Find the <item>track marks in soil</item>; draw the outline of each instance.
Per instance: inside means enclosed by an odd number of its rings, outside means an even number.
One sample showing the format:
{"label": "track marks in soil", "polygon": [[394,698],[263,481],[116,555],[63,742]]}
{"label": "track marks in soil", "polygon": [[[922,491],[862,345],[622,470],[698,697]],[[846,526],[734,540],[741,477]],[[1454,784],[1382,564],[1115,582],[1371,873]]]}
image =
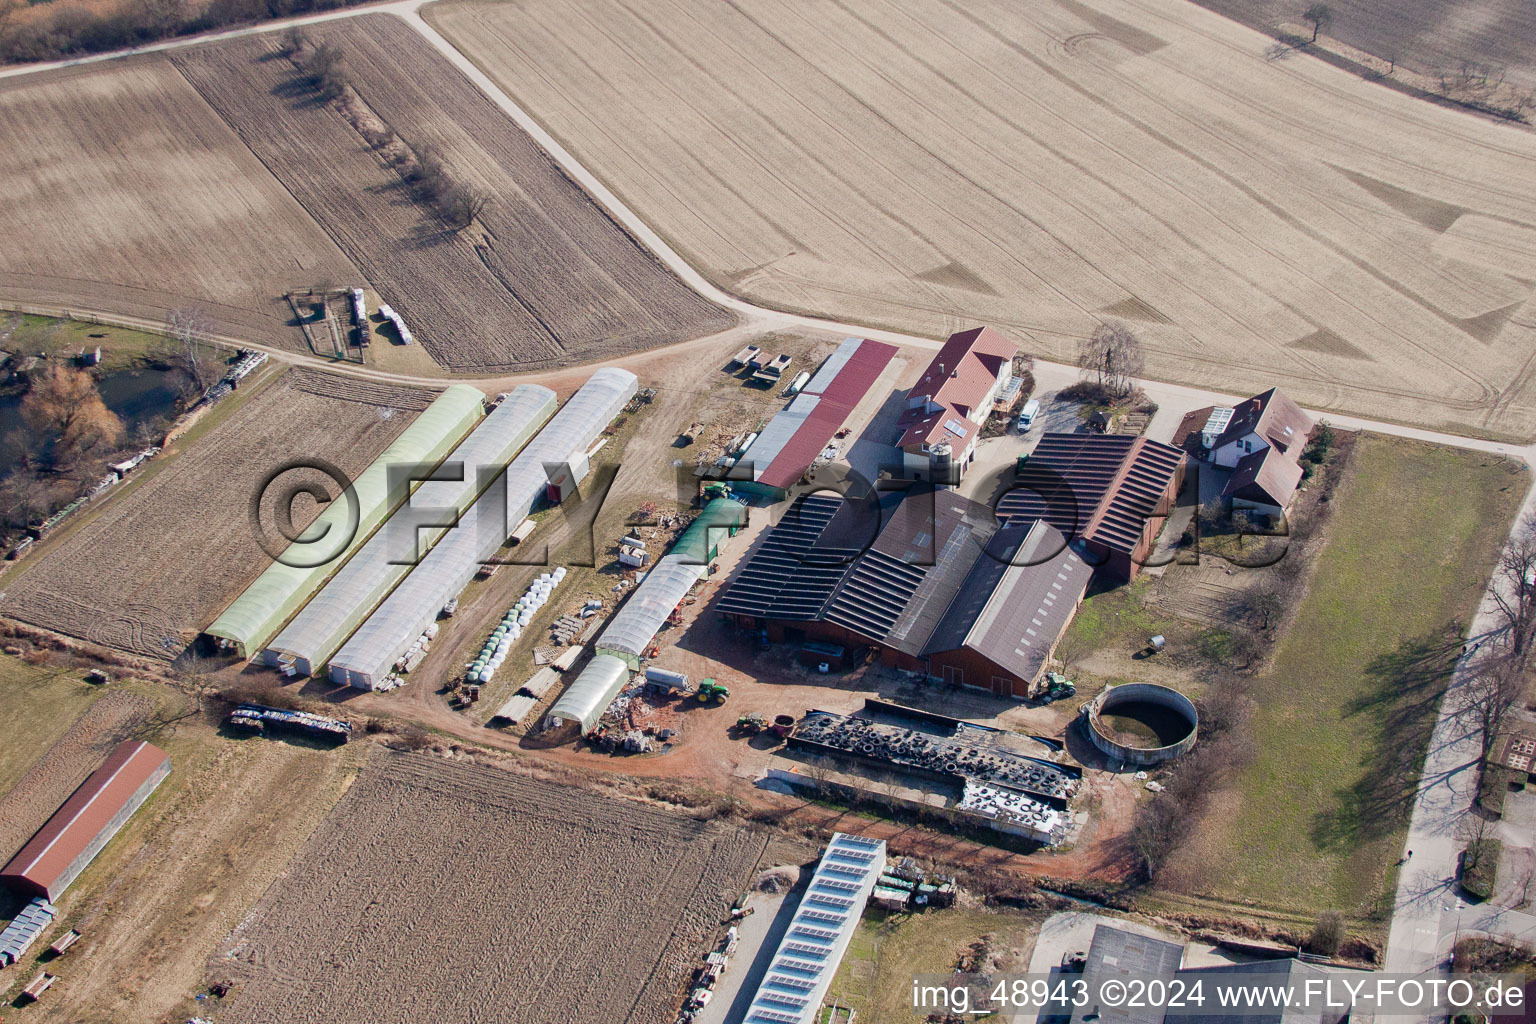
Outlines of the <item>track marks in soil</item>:
{"label": "track marks in soil", "polygon": [[755,865],[767,841],[760,833],[696,820],[614,797],[475,765],[380,750],[284,876],[233,933],[211,968],[240,982],[220,1017],[231,1024],[265,1021],[406,1024],[432,1019],[486,1021],[515,1018],[533,1024],[584,1020],[660,1024],[670,1020],[688,973]]}

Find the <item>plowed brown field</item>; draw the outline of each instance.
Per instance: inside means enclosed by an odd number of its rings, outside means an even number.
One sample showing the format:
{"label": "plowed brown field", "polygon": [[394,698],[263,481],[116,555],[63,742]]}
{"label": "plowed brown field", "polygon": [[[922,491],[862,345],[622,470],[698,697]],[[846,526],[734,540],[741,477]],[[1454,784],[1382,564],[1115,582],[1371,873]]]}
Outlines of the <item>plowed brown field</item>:
{"label": "plowed brown field", "polygon": [[208,311],[220,333],[274,345],[299,346],[303,342],[281,297],[285,290],[322,281],[360,283],[359,272],[164,57],[150,56],[0,81],[0,180],[6,183],[0,211],[0,301],[116,313],[160,323],[169,309],[195,304]]}
{"label": "plowed brown field", "polygon": [[[151,479],[129,482],[132,492],[104,499],[110,503],[59,545],[41,554],[0,597],[0,614],[134,654],[169,659],[180,653],[191,639],[272,561],[255,538],[250,515],[251,501],[270,472],[297,459],[322,458],[351,476],[361,471],[403,430],[428,394],[419,389],[369,386],[363,401],[348,397],[356,389],[347,382],[331,388],[328,375],[295,370],[268,386],[168,465],[141,468]],[[316,512],[312,505],[295,516],[295,523],[306,523]]]}
{"label": "plowed brown field", "polygon": [[720,931],[719,921],[745,885],[767,842],[762,834],[700,821],[577,788],[534,780],[497,769],[380,751],[278,882],[233,933],[211,969],[238,981],[218,1017],[228,1023],[418,1024],[429,1020],[473,1022],[667,1024],[692,967]]}
{"label": "plowed brown field", "polygon": [[336,109],[293,87],[294,67],[276,54],[276,36],[234,40],[174,53],[176,64],[258,156],[338,242],[442,366],[466,372],[537,368],[661,345],[725,329],[735,318],[683,285],[574,185],[542,150],[424,40],[392,15],[367,15],[306,30],[314,40],[333,43],[345,57],[348,80],[371,112],[411,145],[435,147],[455,180],[480,186],[491,198],[472,230],[457,234],[445,230],[424,206],[411,201],[400,180]]}
{"label": "plowed brown field", "polygon": [[1245,394],[1279,384],[1310,405],[1444,428],[1531,436],[1536,425],[1536,189],[1536,134],[1414,99],[1314,59],[1265,60],[1273,39],[1191,4],[1127,0],[742,0],[523,0],[514,4],[460,0],[427,8],[426,16],[719,286],[757,302],[940,336],[965,323],[995,323],[1038,354],[1065,359],[1104,317],[1131,321],[1146,342],[1151,375]]}

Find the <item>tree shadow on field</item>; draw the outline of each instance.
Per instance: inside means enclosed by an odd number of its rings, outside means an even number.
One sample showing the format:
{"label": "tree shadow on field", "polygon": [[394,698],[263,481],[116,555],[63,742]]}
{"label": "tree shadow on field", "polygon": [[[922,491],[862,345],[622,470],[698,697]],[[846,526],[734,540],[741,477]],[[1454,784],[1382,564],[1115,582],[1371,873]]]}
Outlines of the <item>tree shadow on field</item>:
{"label": "tree shadow on field", "polygon": [[1390,834],[1402,823],[1425,780],[1420,779],[1423,761],[1435,724],[1437,706],[1449,683],[1462,650],[1464,639],[1460,622],[1452,621],[1437,631],[1401,643],[1395,650],[1377,656],[1363,670],[1369,689],[1350,702],[1344,713],[1348,717],[1371,715],[1371,738],[1357,763],[1364,772],[1358,783],[1335,790],[1336,801],[1316,814],[1310,838],[1320,849],[1341,850]]}
{"label": "tree shadow on field", "polygon": [[271,95],[285,101],[295,110],[316,110],[325,108],[330,103],[316,90],[313,78],[307,74],[297,73],[281,81],[271,89]]}

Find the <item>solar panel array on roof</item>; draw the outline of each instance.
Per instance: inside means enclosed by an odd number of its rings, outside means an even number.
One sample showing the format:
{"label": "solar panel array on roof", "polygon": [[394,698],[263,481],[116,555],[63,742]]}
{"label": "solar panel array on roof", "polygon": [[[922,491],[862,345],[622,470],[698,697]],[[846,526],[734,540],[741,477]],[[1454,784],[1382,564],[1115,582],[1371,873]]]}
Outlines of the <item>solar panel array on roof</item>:
{"label": "solar panel array on roof", "polygon": [[927,566],[909,564],[878,551],[869,551],[857,561],[827,610],[825,618],[867,636],[878,638],[890,633],[926,576]]}
{"label": "solar panel array on roof", "polygon": [[1131,554],[1140,542],[1145,525],[1175,479],[1184,455],[1179,449],[1138,436],[1052,433],[1045,435],[1016,475],[1015,486],[996,503],[999,518],[1043,519],[1070,539],[1097,540],[1112,550]]}
{"label": "solar panel array on roof", "polygon": [[826,621],[915,656],[938,625],[997,525],[989,509],[949,490],[881,491],[878,501],[852,500],[821,494],[799,497],[723,593],[719,607],[722,612],[783,621]]}
{"label": "solar panel array on roof", "polygon": [[1118,550],[1132,551],[1140,541],[1148,519],[1160,504],[1184,457],[1182,452],[1170,446],[1143,440],[1137,447],[1134,456],[1117,483],[1090,532],[1097,539],[1102,540]]}
{"label": "solar panel array on roof", "polygon": [[836,832],[823,854],[807,890],[742,1019],[747,1024],[809,1024],[819,1012],[868,899],[885,865],[885,842]]}
{"label": "solar panel array on roof", "polygon": [[732,582],[718,605],[720,612],[778,619],[807,621],[817,618],[856,555],[857,549],[812,548],[844,505],[843,498],[811,493],[798,497],[765,539],[755,555]]}

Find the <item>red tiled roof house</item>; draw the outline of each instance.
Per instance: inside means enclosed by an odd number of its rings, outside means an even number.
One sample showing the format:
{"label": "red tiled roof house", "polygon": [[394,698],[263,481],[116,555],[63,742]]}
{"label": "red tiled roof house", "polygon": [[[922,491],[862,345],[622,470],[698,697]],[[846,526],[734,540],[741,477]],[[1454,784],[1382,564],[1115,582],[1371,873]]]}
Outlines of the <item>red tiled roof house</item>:
{"label": "red tiled roof house", "polygon": [[1279,514],[1288,507],[1303,474],[1299,459],[1315,423],[1291,399],[1275,388],[1240,403],[1234,408],[1232,417],[1212,446],[1212,460],[1215,465],[1232,469],[1233,473],[1222,493],[1237,509],[1252,509],[1271,514]]}
{"label": "red tiled roof house", "polygon": [[[1011,379],[1013,359],[1019,352],[1017,345],[989,327],[979,327],[951,335],[909,391],[906,408],[897,421],[901,433],[895,445],[903,451],[903,464],[911,476],[940,483],[957,483],[972,460],[980,434],[998,396]],[[933,480],[935,466],[952,466],[952,478]]]}

